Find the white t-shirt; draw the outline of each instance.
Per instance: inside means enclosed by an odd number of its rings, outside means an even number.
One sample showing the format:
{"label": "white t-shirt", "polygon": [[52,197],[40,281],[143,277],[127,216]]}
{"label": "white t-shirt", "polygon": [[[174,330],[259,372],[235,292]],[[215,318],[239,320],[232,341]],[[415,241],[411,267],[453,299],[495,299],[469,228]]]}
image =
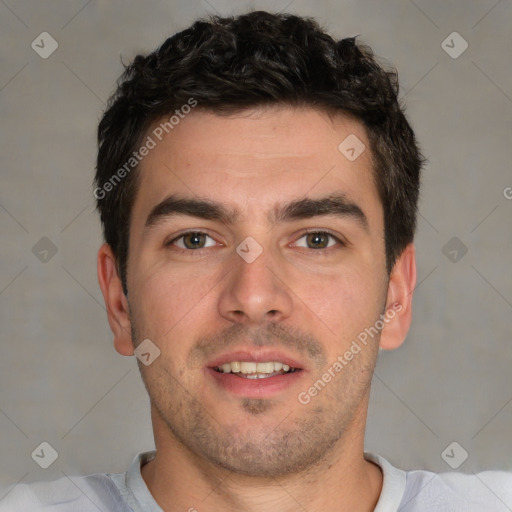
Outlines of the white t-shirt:
{"label": "white t-shirt", "polygon": [[[365,452],[365,458],[379,465],[383,472],[383,488],[374,512],[510,512],[512,508],[512,473],[500,471],[487,471],[475,474],[449,473],[434,473],[426,471],[403,471],[393,467],[385,458]],[[64,477],[55,481],[16,485],[8,491],[0,501],[0,512],[162,512],[146,486],[140,471],[141,465],[155,457],[155,451],[140,454],[136,456],[127,472],[115,474],[95,474],[83,477]],[[201,510],[201,503],[191,504],[191,509]]]}

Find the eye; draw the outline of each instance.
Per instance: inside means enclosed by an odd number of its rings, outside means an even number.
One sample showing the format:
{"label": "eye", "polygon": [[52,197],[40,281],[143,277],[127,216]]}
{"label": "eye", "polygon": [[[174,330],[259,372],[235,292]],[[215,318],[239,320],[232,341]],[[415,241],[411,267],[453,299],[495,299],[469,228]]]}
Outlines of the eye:
{"label": "eye", "polygon": [[191,250],[200,249],[213,246],[216,244],[215,240],[211,237],[205,233],[201,232],[187,232],[172,240],[165,245],[175,245],[182,249],[187,249]]}
{"label": "eye", "polygon": [[[307,233],[298,239],[298,241],[293,245],[301,247],[312,249],[324,249],[329,248],[337,244],[342,245],[344,244],[336,237],[328,232],[320,231],[316,231]],[[300,243],[298,242],[304,239],[304,243]]]}

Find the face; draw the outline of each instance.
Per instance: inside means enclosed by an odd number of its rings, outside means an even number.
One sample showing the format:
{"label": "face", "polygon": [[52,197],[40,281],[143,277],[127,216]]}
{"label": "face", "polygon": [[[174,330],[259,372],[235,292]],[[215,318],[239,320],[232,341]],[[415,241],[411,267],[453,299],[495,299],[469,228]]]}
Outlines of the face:
{"label": "face", "polygon": [[[128,266],[128,298],[133,344],[148,338],[160,349],[160,356],[147,366],[139,364],[152,403],[154,428],[200,459],[248,475],[281,475],[305,469],[326,458],[336,444],[363,430],[370,382],[376,358],[379,336],[371,337],[350,360],[345,355],[360,334],[377,323],[387,306],[388,281],[385,258],[383,211],[372,176],[371,154],[368,148],[352,162],[337,147],[351,134],[370,147],[362,124],[344,116],[332,121],[326,114],[310,109],[273,108],[225,117],[197,111],[184,118],[141,162],[139,187],[132,212]],[[340,356],[346,361],[341,370],[334,364]],[[317,383],[316,392],[307,392]]]}

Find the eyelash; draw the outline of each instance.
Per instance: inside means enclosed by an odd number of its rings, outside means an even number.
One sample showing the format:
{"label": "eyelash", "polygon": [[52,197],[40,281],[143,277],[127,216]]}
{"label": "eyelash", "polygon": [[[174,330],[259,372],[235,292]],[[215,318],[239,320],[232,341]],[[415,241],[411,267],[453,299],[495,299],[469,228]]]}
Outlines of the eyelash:
{"label": "eyelash", "polygon": [[[336,241],[338,247],[342,247],[346,245],[346,243],[333,233],[327,230],[314,230],[314,229],[302,233],[295,243],[310,234],[318,234],[327,235]],[[187,231],[169,241],[164,243],[165,247],[169,247],[175,244],[178,240],[182,239],[186,236],[191,234],[204,235],[214,240],[209,234],[203,231]],[[197,249],[191,249],[178,247],[174,246],[176,250],[182,253],[192,253],[199,252],[203,249],[208,249],[211,247],[205,247]],[[316,249],[304,247],[299,247],[302,249],[318,252],[322,252],[336,248],[336,245],[324,248]]]}

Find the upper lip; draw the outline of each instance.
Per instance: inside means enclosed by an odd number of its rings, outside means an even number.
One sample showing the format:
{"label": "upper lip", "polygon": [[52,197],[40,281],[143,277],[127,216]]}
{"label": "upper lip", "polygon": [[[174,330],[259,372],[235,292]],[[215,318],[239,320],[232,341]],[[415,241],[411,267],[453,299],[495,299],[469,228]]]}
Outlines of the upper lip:
{"label": "upper lip", "polygon": [[236,361],[241,362],[280,362],[289,366],[292,368],[304,369],[304,364],[292,357],[285,354],[279,350],[263,349],[259,348],[259,349],[254,348],[252,349],[243,349],[223,354],[218,356],[207,364],[208,367],[213,368],[219,367],[224,364]]}

